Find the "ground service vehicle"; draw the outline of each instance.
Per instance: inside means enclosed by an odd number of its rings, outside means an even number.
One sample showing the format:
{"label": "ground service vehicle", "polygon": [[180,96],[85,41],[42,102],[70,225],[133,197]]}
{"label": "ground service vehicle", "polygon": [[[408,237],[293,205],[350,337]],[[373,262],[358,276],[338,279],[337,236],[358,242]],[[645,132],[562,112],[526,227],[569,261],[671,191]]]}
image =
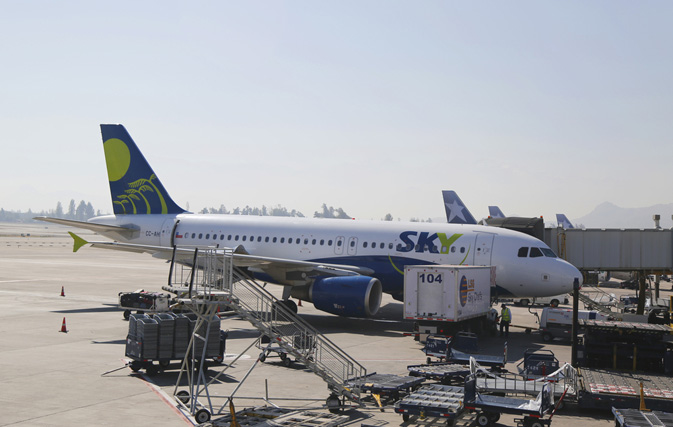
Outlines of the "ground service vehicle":
{"label": "ground service vehicle", "polygon": [[485,326],[486,317],[491,305],[490,301],[491,289],[495,284],[495,268],[488,266],[472,266],[441,265],[437,266],[409,266],[405,267],[404,290],[404,318],[416,320],[419,334],[428,334],[453,335],[460,330],[478,332]]}
{"label": "ground service vehicle", "polygon": [[[545,307],[540,317],[540,331],[545,342],[549,342],[556,338],[570,339],[572,327],[573,310],[569,308],[557,308]],[[578,310],[578,319],[593,320],[609,320],[609,316],[596,311],[582,310]]]}

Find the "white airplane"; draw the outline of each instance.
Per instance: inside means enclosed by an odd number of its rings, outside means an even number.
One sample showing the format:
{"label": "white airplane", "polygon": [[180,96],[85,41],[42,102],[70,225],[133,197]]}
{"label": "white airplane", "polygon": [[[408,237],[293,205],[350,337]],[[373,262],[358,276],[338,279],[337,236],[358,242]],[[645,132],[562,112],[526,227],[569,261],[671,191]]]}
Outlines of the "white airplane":
{"label": "white airplane", "polygon": [[496,267],[496,286],[498,294],[522,297],[537,297],[562,294],[572,290],[574,280],[583,277],[576,268],[558,257],[540,240],[515,231],[478,225],[247,216],[188,213],[173,201],[128,133],[122,125],[101,125],[114,214],[92,218],[86,222],[44,217],[36,219],[92,230],[117,241],[87,242],[75,235],[75,251],[86,244],[96,247],[151,254],[160,259],[171,259],[174,246],[187,260],[195,247],[234,248],[234,265],[246,268],[257,279],[286,286],[282,295],[290,308],[297,310],[290,296],[312,302],[316,308],[334,314],[357,317],[372,317],[380,307],[382,292],[390,293],[396,300],[403,300],[403,272],[406,265],[437,264],[492,265]]}

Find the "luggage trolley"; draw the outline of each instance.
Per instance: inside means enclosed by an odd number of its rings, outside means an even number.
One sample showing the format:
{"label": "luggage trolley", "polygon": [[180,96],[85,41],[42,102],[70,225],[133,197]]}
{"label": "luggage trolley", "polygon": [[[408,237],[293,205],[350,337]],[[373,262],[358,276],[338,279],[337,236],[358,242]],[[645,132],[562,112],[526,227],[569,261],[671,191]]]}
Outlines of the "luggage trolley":
{"label": "luggage trolley", "polygon": [[497,422],[502,413],[518,415],[523,415],[523,418],[515,419],[518,426],[531,427],[538,427],[549,426],[551,423],[551,416],[544,420],[544,416],[553,409],[553,397],[549,383],[546,383],[542,390],[534,400],[510,397],[506,397],[489,395],[483,395],[477,391],[476,382],[476,376],[470,375],[465,383],[465,391],[464,395],[465,409],[477,411],[477,425],[482,426],[488,426]]}

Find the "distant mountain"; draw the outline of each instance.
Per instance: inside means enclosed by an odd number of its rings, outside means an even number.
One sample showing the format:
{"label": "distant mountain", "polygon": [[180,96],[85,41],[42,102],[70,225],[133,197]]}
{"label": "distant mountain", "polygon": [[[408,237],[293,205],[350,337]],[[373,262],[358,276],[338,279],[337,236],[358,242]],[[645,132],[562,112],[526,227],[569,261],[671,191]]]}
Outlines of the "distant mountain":
{"label": "distant mountain", "polygon": [[654,228],[654,222],[652,218],[653,214],[659,214],[661,218],[660,225],[663,228],[669,228],[673,227],[673,221],[670,216],[673,214],[673,203],[669,204],[658,204],[653,206],[640,208],[623,208],[609,202],[604,202],[596,207],[592,212],[582,217],[570,220],[575,225],[582,225],[587,228]]}

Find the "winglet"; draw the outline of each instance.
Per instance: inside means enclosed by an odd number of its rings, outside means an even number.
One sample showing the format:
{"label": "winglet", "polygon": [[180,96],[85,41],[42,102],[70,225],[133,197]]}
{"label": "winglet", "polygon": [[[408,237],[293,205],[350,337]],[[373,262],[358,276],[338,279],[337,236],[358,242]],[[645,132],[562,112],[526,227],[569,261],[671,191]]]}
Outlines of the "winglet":
{"label": "winglet", "polygon": [[74,240],[73,252],[77,252],[81,247],[89,243],[89,242],[85,240],[77,235],[71,232],[68,232],[69,234]]}

